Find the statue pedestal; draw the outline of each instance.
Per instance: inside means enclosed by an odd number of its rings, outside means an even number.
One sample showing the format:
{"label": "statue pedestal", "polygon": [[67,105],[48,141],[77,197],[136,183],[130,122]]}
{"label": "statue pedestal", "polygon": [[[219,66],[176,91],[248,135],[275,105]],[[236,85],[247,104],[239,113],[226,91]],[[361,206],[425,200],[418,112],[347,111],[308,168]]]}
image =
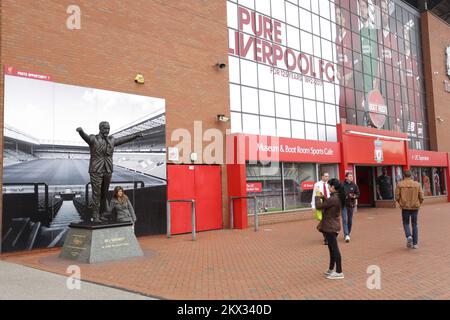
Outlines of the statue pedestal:
{"label": "statue pedestal", "polygon": [[90,264],[109,261],[114,261],[143,256],[143,252],[136,238],[131,222],[107,224],[88,224],[84,223],[78,224],[71,224],[70,229],[64,243],[60,258],[73,260],[82,263],[88,263]]}

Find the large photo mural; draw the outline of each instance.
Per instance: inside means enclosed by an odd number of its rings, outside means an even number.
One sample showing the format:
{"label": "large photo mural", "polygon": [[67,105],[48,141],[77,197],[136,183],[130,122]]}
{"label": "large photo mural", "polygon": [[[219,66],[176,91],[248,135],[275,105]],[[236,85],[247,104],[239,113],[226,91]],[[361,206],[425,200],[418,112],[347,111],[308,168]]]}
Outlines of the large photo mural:
{"label": "large photo mural", "polygon": [[114,187],[121,186],[133,205],[137,218],[135,229],[137,235],[159,234],[165,232],[166,170],[165,122],[165,101],[161,99],[51,82],[48,77],[30,77],[28,73],[18,72],[9,67],[5,75],[3,176],[3,207],[2,252],[26,250],[62,246],[70,223],[92,220],[92,187],[89,172],[90,148],[75,129],[81,127],[87,135],[99,134],[99,123],[106,121],[110,124],[110,134],[118,141],[126,141],[128,137],[135,135],[139,138],[115,147],[113,159],[114,164],[108,198],[111,199]]}

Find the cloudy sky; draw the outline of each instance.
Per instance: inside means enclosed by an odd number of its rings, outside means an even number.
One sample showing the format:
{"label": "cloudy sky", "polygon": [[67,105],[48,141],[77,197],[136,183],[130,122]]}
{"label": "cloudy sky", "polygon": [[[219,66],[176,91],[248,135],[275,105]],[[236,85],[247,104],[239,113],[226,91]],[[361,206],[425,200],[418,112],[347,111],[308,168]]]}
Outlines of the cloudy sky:
{"label": "cloudy sky", "polygon": [[148,118],[154,114],[165,111],[165,100],[161,99],[109,91],[16,77],[6,75],[5,80],[5,125],[10,126],[47,143],[54,141],[83,142],[76,131],[76,127],[82,127],[88,134],[97,134],[99,121],[109,121],[111,126],[111,133],[138,120]]}

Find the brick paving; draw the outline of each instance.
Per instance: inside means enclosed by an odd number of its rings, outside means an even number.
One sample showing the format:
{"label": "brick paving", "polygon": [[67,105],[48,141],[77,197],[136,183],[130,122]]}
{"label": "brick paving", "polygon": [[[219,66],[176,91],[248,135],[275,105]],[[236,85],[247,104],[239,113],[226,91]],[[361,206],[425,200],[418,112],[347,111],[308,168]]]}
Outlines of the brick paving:
{"label": "brick paving", "polygon": [[[242,230],[222,230],[199,233],[196,242],[192,241],[190,235],[181,235],[168,239],[164,235],[140,238],[141,246],[146,253],[145,257],[120,262],[104,263],[97,265],[81,265],[82,279],[155,297],[170,299],[342,299],[450,299],[450,243],[448,236],[450,229],[450,204],[434,204],[423,207],[419,215],[419,250],[406,249],[400,209],[361,209],[355,216],[351,243],[346,244],[340,235],[339,244],[343,257],[344,280],[326,280],[323,275],[328,265],[328,248],[321,243],[322,236],[316,230],[317,223],[313,220],[307,220],[261,226],[260,231],[256,233],[252,229]],[[7,261],[64,275],[66,267],[73,263],[57,259],[58,249],[3,257]],[[368,276],[367,268],[372,265],[381,267],[381,290],[371,290],[366,287]]]}

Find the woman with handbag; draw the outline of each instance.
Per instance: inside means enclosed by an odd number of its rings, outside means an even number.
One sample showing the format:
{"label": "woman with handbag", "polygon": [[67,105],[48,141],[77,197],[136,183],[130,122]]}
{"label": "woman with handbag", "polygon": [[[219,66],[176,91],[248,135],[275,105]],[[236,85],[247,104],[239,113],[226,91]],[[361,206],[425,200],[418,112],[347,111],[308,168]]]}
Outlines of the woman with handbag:
{"label": "woman with handbag", "polygon": [[[328,271],[324,272],[328,279],[344,279],[344,275],[342,269],[342,260],[337,241],[337,237],[341,229],[340,216],[342,207],[345,203],[345,193],[338,179],[330,179],[328,183],[331,196],[326,199],[322,194],[315,197],[315,205],[316,209],[322,210],[322,219],[317,227],[320,232],[324,234],[327,240],[330,256],[330,262]],[[316,194],[321,193],[320,190],[316,190]],[[334,270],[336,266],[336,272]]]}

